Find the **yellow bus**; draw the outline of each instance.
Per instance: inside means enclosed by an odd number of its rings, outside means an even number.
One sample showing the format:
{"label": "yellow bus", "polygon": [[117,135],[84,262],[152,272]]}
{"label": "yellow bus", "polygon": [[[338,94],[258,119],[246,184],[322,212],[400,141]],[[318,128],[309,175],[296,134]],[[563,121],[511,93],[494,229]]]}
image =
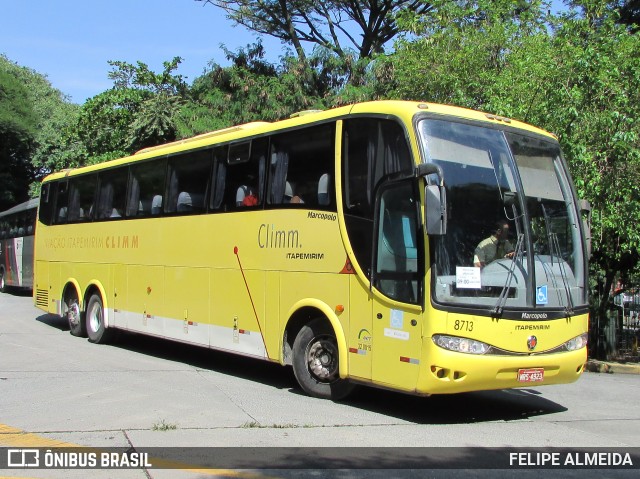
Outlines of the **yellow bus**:
{"label": "yellow bus", "polygon": [[356,104],[327,111],[303,112],[283,121],[250,123],[141,151],[130,157],[52,174],[43,181],[36,235],[34,304],[46,311],[67,316],[71,333],[98,343],[106,342],[115,330],[131,331],[291,365],[302,390],[315,397],[341,399],[358,383],[421,395],[575,382],[584,370],[588,327],[586,226],[558,142],[553,135],[518,121],[456,107],[414,102],[383,101]]}

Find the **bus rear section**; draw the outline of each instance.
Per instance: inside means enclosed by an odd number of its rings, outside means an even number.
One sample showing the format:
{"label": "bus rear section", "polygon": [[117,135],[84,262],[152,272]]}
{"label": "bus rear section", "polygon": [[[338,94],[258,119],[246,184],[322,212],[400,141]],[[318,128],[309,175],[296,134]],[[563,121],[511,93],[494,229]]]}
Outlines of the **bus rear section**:
{"label": "bus rear section", "polygon": [[0,214],[0,291],[5,291],[9,288],[31,289],[33,285],[34,239],[36,215],[38,204],[38,199],[33,199],[16,206]]}

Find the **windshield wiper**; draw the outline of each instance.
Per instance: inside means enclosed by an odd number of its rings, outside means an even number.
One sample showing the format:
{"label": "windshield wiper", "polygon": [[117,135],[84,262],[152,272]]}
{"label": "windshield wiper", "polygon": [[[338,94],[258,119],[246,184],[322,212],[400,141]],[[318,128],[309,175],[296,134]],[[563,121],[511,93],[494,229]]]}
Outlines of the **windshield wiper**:
{"label": "windshield wiper", "polygon": [[515,267],[517,263],[522,261],[523,256],[524,234],[519,233],[511,264],[507,274],[507,278],[498,299],[496,305],[493,310],[494,315],[501,316],[508,297],[511,283],[514,276]]}
{"label": "windshield wiper", "polygon": [[[552,247],[551,256],[558,255],[558,265],[564,288],[567,298],[567,306],[565,307],[565,311],[568,317],[573,314],[573,303],[568,279],[565,268],[565,262],[562,257],[557,233],[549,233],[549,241]],[[560,297],[561,295],[557,288],[556,288],[560,304],[562,304]],[[553,275],[554,279],[555,275]]]}
{"label": "windshield wiper", "polygon": [[[567,298],[567,306],[565,306],[565,311],[567,315],[573,314],[573,303],[565,267],[565,262],[562,257],[561,250],[557,234],[551,230],[550,216],[547,211],[544,204],[541,204],[547,235],[547,239],[551,258],[551,266],[553,269],[554,261],[554,257],[557,257],[558,266],[563,285]],[[563,303],[559,290],[557,287],[556,276],[552,270],[551,274],[554,288],[556,289],[559,304]]]}

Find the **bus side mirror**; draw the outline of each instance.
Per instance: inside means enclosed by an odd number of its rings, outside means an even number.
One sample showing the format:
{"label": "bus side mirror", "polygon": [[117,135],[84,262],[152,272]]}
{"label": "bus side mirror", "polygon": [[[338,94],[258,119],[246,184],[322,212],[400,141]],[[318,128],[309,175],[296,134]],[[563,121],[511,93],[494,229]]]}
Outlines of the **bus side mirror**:
{"label": "bus side mirror", "polygon": [[578,201],[581,216],[582,220],[585,237],[585,241],[587,252],[587,256],[591,257],[592,250],[591,241],[591,206],[588,200],[582,200],[584,199]]}
{"label": "bus side mirror", "polygon": [[441,236],[446,234],[447,220],[446,193],[445,186],[432,184],[426,186],[425,193],[425,202],[426,230],[428,235]]}

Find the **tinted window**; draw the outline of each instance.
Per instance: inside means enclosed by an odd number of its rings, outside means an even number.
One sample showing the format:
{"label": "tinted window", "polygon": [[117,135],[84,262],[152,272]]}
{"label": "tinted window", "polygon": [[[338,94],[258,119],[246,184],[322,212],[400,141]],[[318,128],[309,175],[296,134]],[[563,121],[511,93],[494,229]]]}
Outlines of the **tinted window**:
{"label": "tinted window", "polygon": [[368,271],[371,260],[371,248],[373,236],[373,212],[375,197],[375,188],[386,175],[401,172],[411,173],[413,164],[403,128],[397,123],[390,120],[371,119],[364,118],[344,121],[343,146],[343,166],[344,184],[343,200],[347,230],[356,258],[364,271]]}
{"label": "tinted window", "polygon": [[131,173],[129,191],[127,205],[127,216],[132,217],[141,217],[161,214],[163,210],[165,187],[166,159],[159,159],[131,166]]}
{"label": "tinted window", "polygon": [[335,124],[327,124],[281,134],[272,138],[269,161],[270,180],[268,196],[268,203],[276,205],[288,205],[303,204],[308,207],[335,207],[335,201],[333,196],[334,172],[334,138]]}
{"label": "tinted window", "polygon": [[205,199],[210,176],[212,159],[211,150],[204,150],[175,156],[169,159],[169,178],[166,211],[180,213],[205,212]]}
{"label": "tinted window", "polygon": [[120,168],[103,172],[100,175],[100,184],[98,192],[96,212],[95,219],[119,218],[124,216],[126,199],[128,172],[128,168]]}
{"label": "tinted window", "polygon": [[[212,201],[214,208],[223,211],[231,211],[239,208],[254,207],[262,204],[263,199],[266,157],[268,144],[268,138],[260,138],[252,141],[249,148],[246,142],[236,145],[230,145],[227,160],[223,162],[219,156],[224,151],[218,148],[214,153],[216,157],[216,172],[214,180],[215,188],[214,197]],[[246,151],[250,151],[248,157]]]}
{"label": "tinted window", "polygon": [[84,175],[70,179],[69,184],[67,222],[77,222],[90,221],[93,217],[95,213],[94,208],[94,202],[96,190],[97,175]]}

